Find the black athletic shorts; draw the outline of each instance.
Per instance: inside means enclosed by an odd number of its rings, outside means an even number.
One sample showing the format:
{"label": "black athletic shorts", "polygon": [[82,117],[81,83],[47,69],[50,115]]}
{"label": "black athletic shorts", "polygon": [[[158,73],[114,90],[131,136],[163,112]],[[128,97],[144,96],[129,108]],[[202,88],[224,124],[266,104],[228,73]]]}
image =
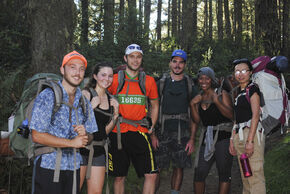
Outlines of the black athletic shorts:
{"label": "black athletic shorts", "polygon": [[[38,160],[37,158],[34,162],[32,181],[32,194],[63,194],[68,193],[66,194],[72,193],[73,181],[73,171],[71,170],[62,170],[60,171],[59,182],[53,182],[54,172],[54,170],[47,169],[40,167],[41,162],[41,158],[40,156]],[[76,176],[77,181],[76,188],[77,193],[80,193],[79,189],[80,187],[79,182],[80,184],[80,171],[78,168]]]}
{"label": "black athletic shorts", "polygon": [[129,131],[121,134],[122,149],[118,151],[117,144],[117,133],[110,133],[109,138],[110,138],[109,155],[109,175],[117,177],[127,176],[129,166],[131,161],[139,178],[144,176],[144,174],[157,173],[158,171],[156,164],[150,137],[147,133],[137,132],[133,132]]}

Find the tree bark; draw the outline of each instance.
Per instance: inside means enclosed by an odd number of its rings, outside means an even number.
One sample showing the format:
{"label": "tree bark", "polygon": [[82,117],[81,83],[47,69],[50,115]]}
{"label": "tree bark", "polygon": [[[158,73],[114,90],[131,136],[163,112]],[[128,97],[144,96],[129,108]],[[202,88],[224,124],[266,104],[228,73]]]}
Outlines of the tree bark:
{"label": "tree bark", "polygon": [[192,22],[193,20],[192,24],[193,22],[193,27],[192,34],[194,39],[196,39],[197,35],[197,0],[193,0],[193,4],[192,8],[193,6],[192,14],[193,12],[192,16],[193,14],[192,18],[193,16]]}
{"label": "tree bark", "polygon": [[105,0],[104,3],[104,44],[107,46],[113,46],[114,44],[114,0]]}
{"label": "tree bark", "polygon": [[231,39],[231,26],[230,19],[229,8],[229,4],[228,0],[224,0],[224,6],[225,20],[225,24],[226,34],[228,39]]}
{"label": "tree bark", "polygon": [[74,32],[76,11],[76,7],[73,0],[61,0],[63,1],[53,0],[49,1],[45,0],[30,0],[29,4],[31,11],[31,18],[32,26],[31,24],[32,36],[31,44],[32,46],[32,72],[36,73],[39,72],[48,72],[59,73],[59,69],[64,55],[71,51],[72,51],[73,37]]}
{"label": "tree bark", "polygon": [[236,41],[237,45],[241,45],[242,41],[242,0],[235,0],[236,2],[236,6],[234,12],[235,10],[235,14],[236,26],[237,24],[236,29]]}
{"label": "tree bark", "polygon": [[167,36],[170,37],[171,27],[171,0],[168,0],[168,10],[167,25]]}
{"label": "tree bark", "polygon": [[81,44],[83,47],[87,47],[88,43],[88,29],[89,25],[88,18],[88,7],[89,5],[88,0],[81,0],[81,8],[82,12],[81,13],[82,17],[81,22]]}
{"label": "tree bark", "polygon": [[275,0],[264,0],[262,1],[258,1],[258,5],[257,16],[258,16],[256,25],[258,25],[258,28],[261,33],[262,31],[261,35],[262,45],[264,49],[264,53],[267,55],[272,56],[279,54],[281,47],[280,45],[281,41],[280,36],[281,38],[281,33],[280,28],[277,11],[277,1]]}
{"label": "tree bark", "polygon": [[150,22],[151,6],[151,0],[145,0],[144,5],[145,6],[144,9],[144,21],[145,19],[144,26],[144,31],[145,35],[144,33],[145,44],[145,48],[147,48],[149,44],[149,34],[150,30],[149,25],[150,27]]}
{"label": "tree bark", "polygon": [[157,38],[158,44],[157,48],[160,52],[161,48],[161,20],[162,4],[162,0],[158,0],[157,13],[157,29],[156,27]]}
{"label": "tree bark", "polygon": [[[137,41],[137,15],[136,4],[136,0],[129,0],[128,3],[128,26],[127,31],[129,44]],[[145,9],[145,30],[146,28],[146,7]]]}
{"label": "tree bark", "polygon": [[283,3],[283,17],[282,34],[282,51],[281,53],[289,59],[290,59],[290,53],[289,47],[290,43],[289,32],[289,2],[290,4],[289,0],[284,0]]}
{"label": "tree bark", "polygon": [[138,33],[140,38],[144,37],[143,36],[143,0],[139,0],[139,12],[138,23],[139,21],[138,28]]}
{"label": "tree bark", "polygon": [[205,0],[204,3],[204,26],[203,30],[205,38],[206,37],[208,37],[208,0]]}
{"label": "tree bark", "polygon": [[212,40],[213,36],[213,22],[212,7],[212,0],[209,0],[209,31],[207,32],[209,32],[208,36],[209,34],[209,39]]}
{"label": "tree bark", "polygon": [[218,33],[218,39],[221,40],[223,39],[223,11],[222,0],[218,0],[217,3],[217,8],[218,6],[217,13],[217,17]]}
{"label": "tree bark", "polygon": [[177,27],[178,29],[177,22],[177,0],[172,0],[172,35],[176,40],[177,36]]}

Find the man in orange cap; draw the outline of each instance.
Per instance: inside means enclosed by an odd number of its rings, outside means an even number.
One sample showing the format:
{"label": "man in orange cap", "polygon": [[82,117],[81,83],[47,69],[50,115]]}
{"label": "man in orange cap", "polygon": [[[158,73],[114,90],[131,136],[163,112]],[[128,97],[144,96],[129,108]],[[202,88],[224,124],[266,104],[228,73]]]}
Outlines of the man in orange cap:
{"label": "man in orange cap", "polygon": [[[55,95],[52,89],[48,88],[44,90],[37,96],[35,100],[30,123],[30,128],[32,132],[32,138],[33,142],[49,148],[54,148],[54,152],[44,153],[36,157],[34,164],[32,183],[32,193],[39,193],[44,194],[53,193],[57,194],[70,193],[74,194],[79,192],[79,171],[81,159],[81,155],[76,150],[76,148],[81,148],[86,146],[91,133],[97,131],[98,129],[95,119],[91,119],[91,115],[94,115],[91,105],[86,100],[82,100],[82,94],[80,88],[78,87],[84,78],[85,71],[87,66],[87,61],[84,56],[75,51],[73,51],[64,56],[60,71],[64,78],[58,83],[63,95],[62,104],[58,111],[52,116],[54,105]],[[85,108],[82,107],[82,102],[85,102]]]}

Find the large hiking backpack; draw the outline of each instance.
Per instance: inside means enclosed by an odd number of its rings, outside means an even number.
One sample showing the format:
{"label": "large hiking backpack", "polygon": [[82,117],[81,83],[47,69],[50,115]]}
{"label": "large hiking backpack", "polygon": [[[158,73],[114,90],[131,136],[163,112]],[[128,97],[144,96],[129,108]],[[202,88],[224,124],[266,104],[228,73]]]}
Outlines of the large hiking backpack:
{"label": "large hiking backpack", "polygon": [[[22,158],[26,158],[30,159],[34,157],[34,151],[35,147],[30,135],[25,137],[24,133],[19,130],[23,123],[27,122],[27,120],[29,124],[31,118],[31,114],[34,102],[35,99],[40,92],[47,88],[51,88],[55,95],[55,101],[53,110],[52,115],[52,120],[54,115],[59,109],[63,103],[63,95],[61,87],[56,83],[63,78],[55,74],[49,73],[40,73],[36,74],[25,82],[22,94],[20,100],[16,105],[14,111],[10,117],[9,128],[13,129],[9,137],[10,141],[9,145],[15,154],[15,157]],[[80,105],[82,108],[84,113],[87,113],[86,106],[86,101],[83,95],[80,101]]]}
{"label": "large hiking backpack", "polygon": [[[281,133],[284,126],[288,126],[289,111],[287,90],[285,80],[281,70],[276,72],[268,68],[269,64],[279,67],[281,61],[277,60],[277,57],[271,58],[267,56],[263,56],[257,58],[252,61],[253,67],[254,69],[252,77],[252,82],[258,86],[261,92],[261,109],[260,120],[265,134],[268,135],[274,132],[281,126]],[[250,103],[249,90],[251,86],[250,84],[246,89],[246,98]],[[286,56],[283,60],[287,59]],[[285,67],[285,61],[283,61]],[[287,63],[288,66],[288,60]]]}

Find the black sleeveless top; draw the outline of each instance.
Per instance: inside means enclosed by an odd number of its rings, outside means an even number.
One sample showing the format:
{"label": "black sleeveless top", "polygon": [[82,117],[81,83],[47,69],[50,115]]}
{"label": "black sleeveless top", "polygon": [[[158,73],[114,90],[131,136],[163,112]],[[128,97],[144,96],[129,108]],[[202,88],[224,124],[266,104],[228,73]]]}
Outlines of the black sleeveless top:
{"label": "black sleeveless top", "polygon": [[[104,110],[104,109],[99,108],[99,106],[94,109],[94,113],[97,125],[98,125],[98,131],[93,133],[93,140],[96,141],[101,141],[107,138],[106,130],[105,129],[107,125],[111,120],[111,117],[104,114],[98,111],[95,110],[98,109],[104,112],[109,113],[113,113],[113,108],[110,103],[110,99],[111,99],[110,95],[107,94],[109,106],[109,109]],[[97,157],[103,154],[105,154],[105,150],[103,146],[94,146],[94,157]],[[89,150],[85,149],[81,149],[80,152],[83,155],[88,156],[89,154]],[[91,97],[90,101],[93,97],[93,96],[89,90],[88,90],[90,93]]]}
{"label": "black sleeveless top", "polygon": [[[199,111],[199,115],[203,124],[205,127],[210,126],[215,126],[222,123],[226,123],[231,122],[231,120],[222,115],[220,111],[214,103],[211,103],[209,107],[205,110],[202,109],[201,104],[199,104],[198,111]],[[219,141],[225,139],[230,138],[231,134],[231,132],[228,132],[220,130],[219,132],[217,141]],[[217,131],[213,131],[213,135],[215,135],[215,132]]]}

